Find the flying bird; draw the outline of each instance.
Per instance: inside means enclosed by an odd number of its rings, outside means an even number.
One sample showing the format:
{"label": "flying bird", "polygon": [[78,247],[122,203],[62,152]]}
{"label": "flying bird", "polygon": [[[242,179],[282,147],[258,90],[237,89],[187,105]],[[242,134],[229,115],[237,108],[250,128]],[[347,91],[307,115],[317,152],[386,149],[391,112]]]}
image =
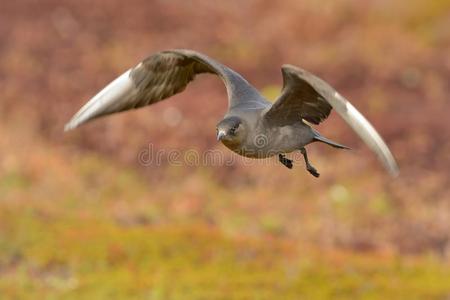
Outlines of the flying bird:
{"label": "flying bird", "polygon": [[96,118],[119,112],[151,105],[183,91],[197,74],[210,73],[219,76],[225,85],[228,97],[228,109],[223,118],[216,126],[217,140],[222,142],[229,149],[242,156],[254,158],[266,158],[277,155],[280,162],[290,170],[294,163],[284,155],[294,151],[300,151],[304,158],[307,170],[316,178],[319,174],[309,161],[305,146],[314,142],[320,142],[341,149],[349,149],[348,147],[330,140],[311,127],[310,124],[319,124],[327,118],[333,107],[376,155],[390,174],[395,177],[399,171],[394,157],[381,137],[365,117],[347,100],[323,80],[303,69],[292,65],[283,65],[281,69],[284,83],[280,96],[274,103],[268,101],[245,79],[235,71],[199,52],[182,49],[175,49],[155,53],[124,73],[108,85],[84,105],[65,126],[66,132]]}

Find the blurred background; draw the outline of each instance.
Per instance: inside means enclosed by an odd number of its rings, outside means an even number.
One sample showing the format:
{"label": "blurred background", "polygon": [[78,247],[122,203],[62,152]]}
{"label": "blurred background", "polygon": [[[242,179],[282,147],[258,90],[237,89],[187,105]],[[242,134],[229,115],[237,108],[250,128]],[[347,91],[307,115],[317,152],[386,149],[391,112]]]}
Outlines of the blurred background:
{"label": "blurred background", "polygon": [[[93,1],[19,0],[0,3],[0,299],[450,299],[450,124],[447,119],[450,112],[450,1],[339,0],[320,3],[316,1],[225,1],[173,0]],[[174,167],[164,156],[161,164],[144,163],[139,158],[142,151],[218,149],[226,158],[235,156],[215,139],[215,126],[227,107],[225,87],[215,76],[201,75],[181,94],[155,106],[98,120],[66,134],[62,127],[81,105],[111,80],[153,52],[170,48],[186,48],[201,51],[241,73],[270,99],[276,98],[282,84],[280,66],[284,63],[296,64],[324,78],[360,109],[381,133],[398,160],[402,174],[396,179],[389,178],[372,153],[334,112],[318,129],[328,137],[352,147],[354,151],[339,151],[320,144],[308,146],[310,159],[322,175],[318,180],[306,172],[300,159],[291,171],[277,163],[252,164],[240,159],[228,166],[183,163]]]}

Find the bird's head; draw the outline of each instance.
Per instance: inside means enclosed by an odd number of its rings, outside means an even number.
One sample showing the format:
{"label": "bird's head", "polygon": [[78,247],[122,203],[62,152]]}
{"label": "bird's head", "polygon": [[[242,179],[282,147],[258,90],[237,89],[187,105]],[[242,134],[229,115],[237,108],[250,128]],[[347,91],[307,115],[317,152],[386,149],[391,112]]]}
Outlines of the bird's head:
{"label": "bird's head", "polygon": [[242,119],[236,116],[232,116],[224,119],[218,123],[216,127],[217,132],[217,140],[226,143],[239,143],[245,136],[244,123]]}

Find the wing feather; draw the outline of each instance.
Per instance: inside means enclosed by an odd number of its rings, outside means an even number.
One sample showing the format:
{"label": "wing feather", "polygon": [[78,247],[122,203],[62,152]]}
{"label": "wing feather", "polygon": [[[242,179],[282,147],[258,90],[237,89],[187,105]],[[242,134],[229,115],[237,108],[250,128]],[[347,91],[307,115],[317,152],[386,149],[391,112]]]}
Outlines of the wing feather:
{"label": "wing feather", "polygon": [[253,87],[241,76],[229,68],[202,54],[191,50],[168,50],[151,55],[140,63],[117,78],[85,104],[72,118],[65,126],[66,131],[77,127],[82,124],[99,117],[127,110],[138,108],[156,103],[183,91],[190,82],[194,80],[196,74],[209,73],[218,75],[223,81],[227,89],[229,106],[232,107],[246,99],[237,96],[243,93],[256,93]]}
{"label": "wing feather", "polygon": [[314,124],[318,124],[328,117],[333,107],[338,113],[378,157],[381,162],[391,175],[397,176],[399,172],[397,164],[390,150],[379,134],[366,118],[346,99],[342,96],[333,88],[323,80],[304,70],[291,65],[284,65],[282,69],[284,84],[282,92],[280,96],[269,111],[265,115],[266,120],[270,123],[275,125],[282,126],[299,122],[300,118],[304,119]]}

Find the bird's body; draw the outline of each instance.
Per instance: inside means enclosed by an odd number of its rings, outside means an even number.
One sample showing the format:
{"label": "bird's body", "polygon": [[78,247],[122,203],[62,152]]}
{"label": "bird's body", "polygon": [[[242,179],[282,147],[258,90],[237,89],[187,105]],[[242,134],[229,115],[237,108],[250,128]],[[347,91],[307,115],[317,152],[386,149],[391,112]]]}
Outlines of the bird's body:
{"label": "bird's body", "polygon": [[227,148],[240,155],[250,158],[267,158],[275,155],[289,153],[300,149],[313,141],[314,135],[311,127],[302,122],[297,123],[280,127],[268,125],[261,117],[265,111],[254,111],[255,115],[254,120],[259,120],[256,122],[249,122],[244,126],[247,126],[248,132],[244,140],[238,143],[233,143],[233,141],[222,140],[222,142]]}
{"label": "bird's body", "polygon": [[398,171],[395,161],[387,146],[373,127],[351,104],[324,81],[302,69],[286,64],[282,68],[284,83],[281,95],[273,104],[265,99],[259,92],[238,73],[202,54],[191,50],[170,50],[154,54],[123,74],[101,91],[84,106],[80,110],[66,126],[66,130],[75,128],[81,124],[98,117],[118,112],[154,104],[184,90],[188,83],[194,79],[195,75],[203,73],[212,73],[218,75],[223,81],[227,89],[229,107],[224,117],[217,125],[217,138],[229,149],[242,156],[253,158],[266,158],[276,155],[286,167],[292,168],[292,161],[284,157],[284,154],[299,150],[303,154],[307,170],[315,176],[319,176],[318,172],[310,165],[304,146],[316,141],[322,142],[337,148],[348,148],[322,136],[303,120],[316,124],[327,118],[333,107],[377,155],[392,175],[396,175]]}

